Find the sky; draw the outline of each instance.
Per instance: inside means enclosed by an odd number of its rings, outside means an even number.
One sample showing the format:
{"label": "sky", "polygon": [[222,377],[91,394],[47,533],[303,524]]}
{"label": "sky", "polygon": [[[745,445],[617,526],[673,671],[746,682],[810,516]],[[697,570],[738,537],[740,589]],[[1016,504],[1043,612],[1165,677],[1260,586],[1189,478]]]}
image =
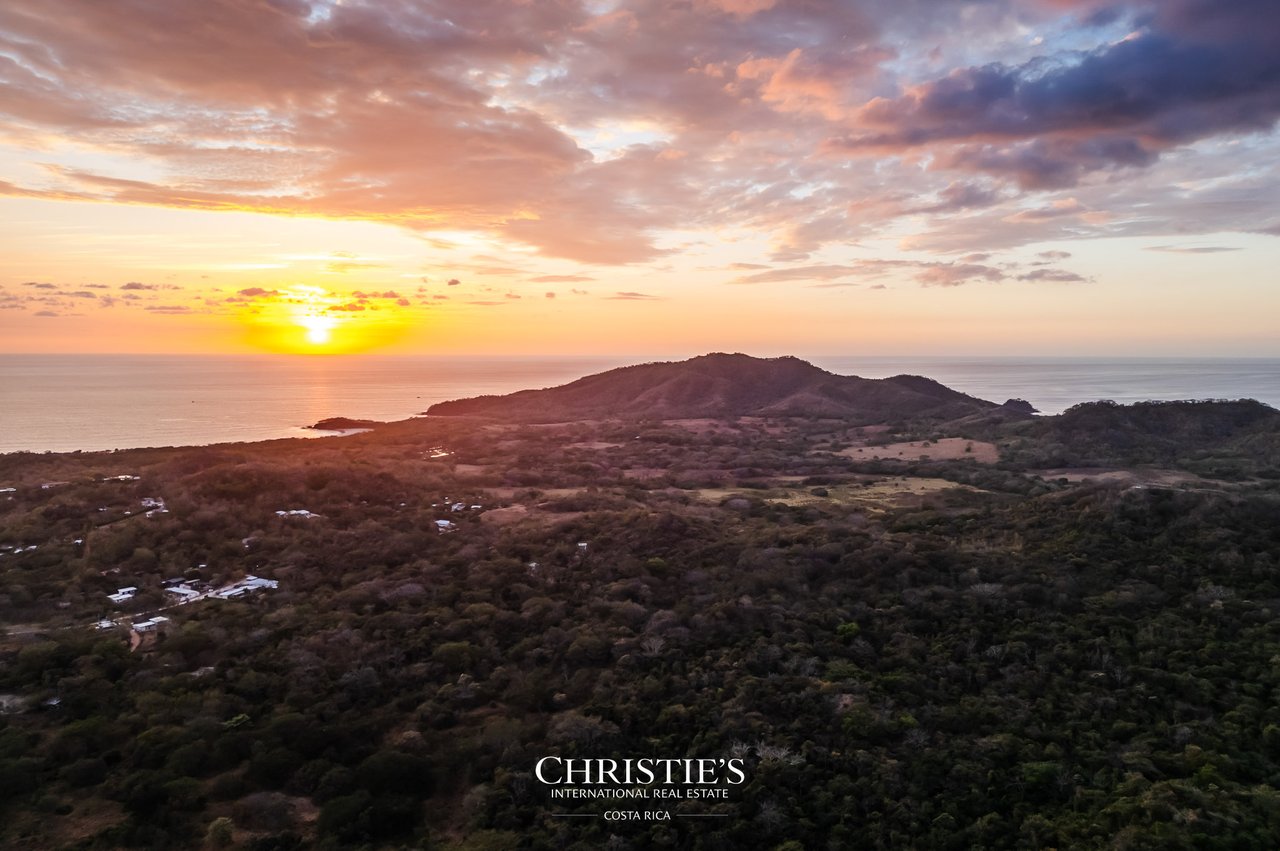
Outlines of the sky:
{"label": "sky", "polygon": [[723,349],[758,354],[1280,356],[1280,7],[1272,0],[866,0],[860,3],[807,0],[440,0],[202,0],[4,0],[0,23],[0,352],[222,352],[490,354],[687,354]]}

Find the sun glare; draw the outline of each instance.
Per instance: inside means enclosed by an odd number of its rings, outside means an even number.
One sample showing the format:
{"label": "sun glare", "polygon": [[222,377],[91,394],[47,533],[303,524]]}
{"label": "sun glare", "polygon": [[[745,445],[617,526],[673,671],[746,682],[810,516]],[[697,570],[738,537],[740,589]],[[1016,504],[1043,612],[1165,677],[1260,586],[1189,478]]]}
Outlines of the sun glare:
{"label": "sun glare", "polygon": [[413,325],[412,316],[408,309],[383,295],[373,298],[358,293],[342,295],[314,286],[295,285],[263,292],[239,315],[246,332],[246,341],[255,348],[294,354],[345,354],[383,348],[402,338]]}
{"label": "sun glare", "polygon": [[305,329],[305,336],[308,343],[317,346],[322,346],[331,342],[331,333],[337,322],[332,317],[320,315],[308,315],[300,317],[296,322]]}

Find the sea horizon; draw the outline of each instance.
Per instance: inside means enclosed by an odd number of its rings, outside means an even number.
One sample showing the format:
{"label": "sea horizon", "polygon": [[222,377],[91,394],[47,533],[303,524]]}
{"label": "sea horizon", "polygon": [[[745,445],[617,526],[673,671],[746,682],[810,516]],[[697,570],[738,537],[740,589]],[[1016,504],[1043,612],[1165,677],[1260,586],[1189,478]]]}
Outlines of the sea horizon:
{"label": "sea horizon", "polygon": [[[168,446],[191,446],[330,435],[305,427],[330,416],[393,421],[421,415],[430,405],[451,399],[555,386],[601,371],[626,365],[682,359],[667,355],[536,355],[369,355],[342,357],[253,354],[44,354],[0,353],[0,453],[97,451]],[[1280,357],[1253,357],[877,355],[799,355],[803,359],[836,374],[880,378],[903,374],[923,375],[969,395],[1001,403],[1010,398],[1026,399],[1043,414],[1056,414],[1077,403],[1107,399],[1122,403],[1155,400],[1250,398],[1280,408]]]}

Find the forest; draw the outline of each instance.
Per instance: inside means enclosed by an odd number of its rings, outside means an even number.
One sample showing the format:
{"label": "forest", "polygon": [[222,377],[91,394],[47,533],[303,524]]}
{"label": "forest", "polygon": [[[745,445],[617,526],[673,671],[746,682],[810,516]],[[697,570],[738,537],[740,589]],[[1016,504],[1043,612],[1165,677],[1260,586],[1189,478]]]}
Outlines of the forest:
{"label": "forest", "polygon": [[[345,437],[120,452],[0,455],[0,846],[17,849],[197,848],[646,849],[1274,848],[1280,829],[1280,508],[1275,410],[1237,403],[1174,403],[1161,407],[1087,405],[1058,417],[945,421],[909,417],[871,426],[815,416],[500,422],[461,417],[421,417]],[[534,768],[542,758],[738,760],[744,779],[721,798],[668,800],[669,820],[606,820],[601,813],[633,806],[553,797]],[[277,583],[235,596],[218,596],[249,576]]]}

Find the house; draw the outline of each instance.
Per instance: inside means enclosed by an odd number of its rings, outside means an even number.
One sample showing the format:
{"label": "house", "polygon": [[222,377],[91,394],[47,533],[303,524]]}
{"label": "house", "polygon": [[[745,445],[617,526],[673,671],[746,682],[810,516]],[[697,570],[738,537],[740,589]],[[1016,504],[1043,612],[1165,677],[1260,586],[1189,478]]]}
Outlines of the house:
{"label": "house", "polygon": [[278,510],[275,512],[278,516],[285,517],[320,518],[322,516],[304,509],[294,509],[292,510]]}
{"label": "house", "polygon": [[158,514],[169,513],[163,498],[158,498],[146,497],[141,500],[141,505],[146,511],[146,516],[150,517]]}
{"label": "house", "polygon": [[67,481],[54,481],[41,484],[41,488],[47,490],[71,484]]}
{"label": "house", "polygon": [[436,520],[435,524],[439,533],[453,532],[456,531],[457,527],[452,521],[446,520]]}
{"label": "house", "polygon": [[107,595],[112,602],[118,605],[133,598],[136,594],[138,589],[131,586],[129,587],[119,588],[116,593]]}
{"label": "house", "polygon": [[463,511],[466,507],[464,503],[458,502],[459,503],[454,503],[450,506],[450,510],[453,512]]}
{"label": "house", "polygon": [[145,633],[155,631],[164,623],[168,622],[168,618],[161,616],[157,616],[147,620],[134,623],[132,625],[133,630],[139,633]]}
{"label": "house", "polygon": [[244,579],[223,588],[213,594],[220,599],[234,599],[242,597],[256,591],[265,590],[272,590],[279,587],[279,581],[262,578],[252,575],[247,575]]}
{"label": "house", "polygon": [[5,487],[0,489],[0,493],[7,494],[16,493],[16,488],[12,487]]}
{"label": "house", "polygon": [[199,597],[199,592],[183,585],[179,585],[166,588],[166,593],[171,594],[179,598],[180,602],[186,602]]}
{"label": "house", "polygon": [[138,475],[122,474],[105,478],[104,481],[128,482],[129,481],[137,481],[141,478]]}
{"label": "house", "polygon": [[271,589],[277,589],[280,583],[276,580],[265,579],[251,575],[248,575],[238,584],[250,590]]}
{"label": "house", "polygon": [[102,631],[116,628],[117,624],[113,621],[109,619],[102,619],[97,622],[95,626],[96,630]]}

